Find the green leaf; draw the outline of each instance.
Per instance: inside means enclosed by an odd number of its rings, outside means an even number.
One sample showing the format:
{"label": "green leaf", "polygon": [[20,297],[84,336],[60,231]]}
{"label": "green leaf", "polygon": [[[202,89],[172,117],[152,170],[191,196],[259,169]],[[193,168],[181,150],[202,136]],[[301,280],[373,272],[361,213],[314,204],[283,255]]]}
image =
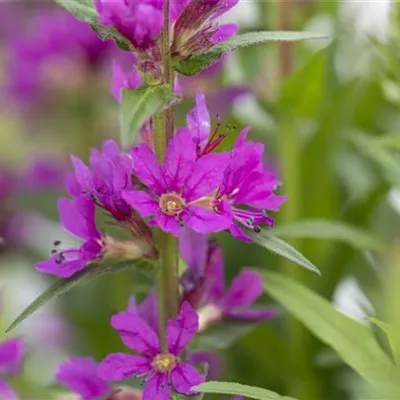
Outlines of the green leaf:
{"label": "green leaf", "polygon": [[396,360],[400,360],[400,356],[399,335],[395,328],[391,325],[387,323],[376,318],[371,317],[367,319],[375,324],[378,327],[385,333],[390,344],[390,346],[396,359]]}
{"label": "green leaf", "polygon": [[174,95],[169,85],[165,85],[149,86],[145,85],[135,90],[125,89],[122,92],[121,117],[121,140],[122,146],[126,148],[132,145],[135,136],[137,132],[144,123],[147,120],[154,114],[170,105],[172,101],[179,99]]}
{"label": "green leaf", "polygon": [[345,362],[389,399],[398,399],[397,374],[396,368],[377,343],[372,332],[367,327],[344,315],[325,299],[290,278],[271,272],[261,271],[266,292],[296,317],[316,336],[323,342],[332,347]]}
{"label": "green leaf", "polygon": [[263,400],[297,400],[291,397],[282,396],[274,392],[261,388],[244,385],[237,383],[229,382],[225,382],[209,381],[195,387],[192,389],[199,391],[203,393],[208,393],[243,396],[250,399]]}
{"label": "green leaf", "polygon": [[327,36],[308,32],[282,31],[266,31],[264,32],[252,32],[236,35],[232,38],[222,43],[215,46],[208,52],[193,57],[188,60],[174,61],[174,67],[177,72],[189,76],[195,75],[207,67],[213,64],[220,59],[223,54],[232,51],[245,47],[260,44],[271,42],[296,41],[310,39],[320,39],[327,38]]}
{"label": "green leaf", "polygon": [[197,334],[190,345],[190,351],[208,351],[219,350],[228,348],[241,337],[253,330],[258,324],[258,322],[232,321],[227,320],[213,325],[204,331]]}
{"label": "green leaf", "polygon": [[[35,299],[12,323],[6,331],[7,332],[11,331],[32,314],[49,302],[66,293],[72,289],[76,285],[90,281],[105,274],[118,273],[128,269],[134,269],[143,272],[150,271],[143,267],[139,267],[127,261],[124,262],[105,265],[100,263],[96,263],[89,265],[69,278],[63,279],[59,279],[54,283],[44,292]],[[136,259],[134,262],[138,262]]]}
{"label": "green leaf", "polygon": [[350,245],[360,250],[384,251],[386,247],[384,243],[371,234],[360,229],[340,221],[316,220],[305,220],[284,224],[270,230],[271,233],[279,237],[290,238],[303,238],[326,239],[339,241]]}
{"label": "green leaf", "polygon": [[125,50],[129,50],[129,44],[127,40],[116,31],[113,27],[105,28],[99,23],[97,10],[96,9],[93,0],[56,0],[56,3],[68,10],[71,13],[80,20],[89,24],[96,32],[102,40],[106,40],[111,39],[115,40],[119,47]]}
{"label": "green leaf", "polygon": [[269,231],[263,230],[260,232],[255,232],[250,230],[246,230],[246,234],[251,237],[254,242],[272,252],[293,262],[304,268],[320,274],[320,270],[305,257],[301,253],[284,241],[269,233]]}

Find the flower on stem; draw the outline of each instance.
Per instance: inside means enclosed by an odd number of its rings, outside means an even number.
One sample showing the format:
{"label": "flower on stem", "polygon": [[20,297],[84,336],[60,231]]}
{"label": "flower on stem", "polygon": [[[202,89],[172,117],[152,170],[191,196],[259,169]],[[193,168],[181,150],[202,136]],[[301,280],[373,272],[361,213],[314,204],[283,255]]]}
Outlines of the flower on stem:
{"label": "flower on stem", "polygon": [[99,377],[109,381],[115,381],[127,379],[131,377],[145,377],[145,383],[142,398],[144,400],[169,400],[173,386],[176,392],[188,395],[196,394],[191,388],[204,382],[204,377],[193,367],[189,364],[181,361],[179,357],[198,330],[198,317],[196,311],[187,303],[183,303],[179,314],[175,320],[168,321],[166,339],[168,348],[166,352],[162,351],[158,336],[139,315],[128,312],[122,312],[113,316],[112,325],[117,330],[126,346],[136,351],[139,355],[130,355],[122,353],[109,354],[99,365]]}
{"label": "flower on stem", "polygon": [[264,291],[261,276],[249,268],[243,268],[233,280],[229,289],[225,290],[224,264],[222,251],[214,241],[208,240],[206,236],[186,229],[180,237],[180,252],[187,264],[188,268],[181,280],[184,290],[184,299],[197,308],[200,320],[200,330],[204,329],[211,324],[225,318],[237,319],[249,321],[259,321],[273,318],[277,314],[272,307],[256,308],[251,307]]}
{"label": "flower on stem", "polygon": [[112,76],[111,93],[118,102],[121,102],[122,98],[122,89],[135,89],[142,83],[142,79],[135,68],[127,69],[123,68],[121,64],[114,60],[112,66]]}
{"label": "flower on stem", "polygon": [[157,46],[156,41],[161,32],[163,21],[162,2],[154,0],[95,0],[95,4],[100,18],[100,23],[105,26],[113,26],[123,36],[127,39],[138,52],[149,52]]}
{"label": "flower on stem", "polygon": [[72,156],[72,160],[75,170],[75,174],[67,176],[66,185],[70,194],[74,197],[84,194],[91,196],[96,205],[112,216],[116,223],[123,227],[142,246],[147,247],[147,255],[152,258],[156,257],[156,253],[153,247],[152,234],[149,228],[135,210],[126,202],[122,196],[123,191],[132,189],[133,185],[132,180],[132,170],[133,166],[131,156],[126,153],[120,151],[118,146],[113,140],[108,140],[103,143],[102,152],[92,148],[90,160],[91,170],[78,158]]}
{"label": "flower on stem", "polygon": [[196,55],[201,54],[208,51],[218,43],[228,39],[236,33],[238,28],[236,24],[224,24],[219,26],[214,20],[225,13],[237,4],[239,0],[189,0],[178,17],[174,25],[174,32],[173,41],[171,47],[171,55],[176,59],[184,60]]}
{"label": "flower on stem", "polygon": [[62,384],[70,390],[80,395],[82,400],[93,400],[97,398],[111,393],[112,389],[111,385],[107,382],[101,379],[98,375],[98,365],[91,357],[71,357],[66,361],[59,365],[56,380]]}
{"label": "flower on stem", "polygon": [[[7,339],[1,342],[0,343],[0,398],[4,400],[17,400],[18,397],[14,390],[7,384],[6,379],[9,376],[16,375],[19,373],[24,352],[24,344],[22,339],[16,338],[11,339]],[[1,310],[1,298],[0,300],[0,312]]]}
{"label": "flower on stem", "polygon": [[[86,196],[80,196],[74,200],[62,199],[58,200],[58,208],[61,222],[64,228],[73,235],[85,241],[80,248],[71,248],[61,251],[53,250],[53,255],[47,260],[36,263],[36,268],[40,271],[65,278],[70,277],[83,268],[90,262],[102,258],[105,248],[102,237],[97,229],[95,221],[95,205],[92,199]],[[57,247],[60,243],[55,242]]]}
{"label": "flower on stem", "polygon": [[154,152],[147,144],[143,143],[133,149],[132,154],[135,175],[147,187],[149,191],[124,191],[121,196],[144,217],[151,216],[150,224],[155,224],[168,233],[178,236],[181,224],[184,224],[196,231],[201,233],[222,231],[230,226],[230,217],[213,211],[210,202],[213,194],[221,184],[222,175],[227,159],[227,153],[209,154],[198,159],[196,152],[196,146],[189,132],[180,130],[171,140],[168,146],[163,164],[160,165]]}
{"label": "flower on stem", "polygon": [[241,228],[243,226],[258,232],[261,224],[265,223],[273,227],[274,221],[269,215],[269,211],[278,211],[282,203],[288,199],[284,196],[275,195],[275,190],[279,185],[279,181],[274,173],[265,169],[263,165],[263,160],[264,146],[260,143],[256,143],[245,141],[249,128],[245,128],[241,133],[234,148],[230,153],[230,159],[224,172],[224,176],[215,198],[215,208],[217,212],[232,218],[232,224],[229,229],[232,235],[245,241],[252,241]]}

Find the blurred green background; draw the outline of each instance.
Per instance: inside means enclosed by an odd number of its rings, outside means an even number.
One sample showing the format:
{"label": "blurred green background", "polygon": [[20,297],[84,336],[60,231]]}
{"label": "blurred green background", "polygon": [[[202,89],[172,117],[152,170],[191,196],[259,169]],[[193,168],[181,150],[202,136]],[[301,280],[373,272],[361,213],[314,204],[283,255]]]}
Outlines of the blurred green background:
{"label": "blurred green background", "polygon": [[[220,236],[226,259],[227,279],[231,279],[242,266],[284,271],[334,303],[342,311],[366,324],[366,316],[375,316],[398,324],[400,282],[397,271],[400,267],[399,234],[400,212],[400,112],[400,15],[398,3],[386,1],[369,2],[293,0],[288,2],[244,1],[226,18],[238,21],[242,31],[293,29],[326,33],[330,38],[292,44],[273,44],[243,49],[225,59],[221,66],[199,76],[182,80],[184,100],[177,110],[178,127],[185,123],[185,114],[193,105],[193,96],[197,90],[204,90],[214,116],[220,112],[222,122],[239,128],[252,125],[251,139],[266,142],[270,166],[277,170],[283,183],[281,192],[290,198],[277,216],[277,229],[283,229],[282,235],[322,270],[322,277],[303,271],[260,248],[241,243],[228,235]],[[23,104],[9,92],[10,80],[23,79],[23,74],[39,74],[32,66],[36,59],[22,59],[26,64],[19,75],[11,74],[9,62],[18,41],[42,28],[46,37],[52,32],[35,21],[35,17],[53,5],[9,2],[0,4],[2,19],[0,50],[1,63],[0,158],[0,236],[5,239],[0,251],[0,285],[3,291],[2,328],[53,280],[35,271],[34,262],[48,256],[56,239],[66,243],[70,240],[57,221],[56,198],[64,193],[61,177],[70,169],[69,154],[73,153],[87,160],[90,146],[99,146],[105,138],[119,139],[118,106],[109,93],[111,55],[101,66],[88,65],[77,52],[46,61],[46,68],[40,68],[40,90],[46,99],[33,99]],[[282,309],[279,317],[271,322],[260,324],[238,340],[229,349],[220,351],[219,378],[263,387],[304,400],[367,399],[365,383],[332,351]],[[57,364],[71,354],[89,355],[99,359],[109,352],[124,349],[109,323],[110,315],[125,307],[130,293],[145,294],[149,284],[128,272],[122,279],[107,276],[88,285],[78,287],[25,322],[19,329],[30,345],[23,375],[14,381],[25,399],[48,399],[56,388],[53,377]],[[324,225],[303,225],[308,220],[331,220],[344,222],[364,231],[361,239],[343,230],[336,233]],[[386,338],[372,327],[382,347],[389,352]],[[43,45],[39,39],[28,42],[31,49]]]}

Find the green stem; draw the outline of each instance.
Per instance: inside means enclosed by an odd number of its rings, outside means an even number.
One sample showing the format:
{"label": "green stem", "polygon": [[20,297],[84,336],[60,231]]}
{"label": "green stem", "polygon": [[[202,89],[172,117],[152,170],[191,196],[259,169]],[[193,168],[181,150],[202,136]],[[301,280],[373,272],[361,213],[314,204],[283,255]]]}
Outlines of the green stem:
{"label": "green stem", "polygon": [[[176,317],[178,310],[179,293],[178,254],[178,242],[176,238],[162,231],[158,231],[157,241],[160,258],[160,266],[156,282],[159,308],[159,323],[161,340],[164,352],[167,350],[165,336],[167,321]],[[155,115],[154,120],[155,150],[160,162],[162,162],[164,158],[168,142],[173,136],[174,132],[174,113],[173,106]],[[168,0],[164,4],[164,26],[161,38],[161,49],[163,73],[162,80],[164,84],[169,84],[173,87],[174,75],[170,56],[169,21],[169,14],[170,4]]]}

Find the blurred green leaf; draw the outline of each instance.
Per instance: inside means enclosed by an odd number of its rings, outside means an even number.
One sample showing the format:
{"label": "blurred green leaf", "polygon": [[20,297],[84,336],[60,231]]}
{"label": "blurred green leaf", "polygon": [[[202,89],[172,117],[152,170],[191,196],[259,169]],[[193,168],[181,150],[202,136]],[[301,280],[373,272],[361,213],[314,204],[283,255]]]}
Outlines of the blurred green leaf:
{"label": "blurred green leaf", "polygon": [[254,242],[270,251],[295,263],[302,267],[317,273],[317,274],[321,274],[319,269],[298,251],[294,248],[284,241],[269,233],[269,231],[261,230],[261,232],[257,232],[246,230],[246,234],[251,237]]}
{"label": "blurred green leaf", "polygon": [[72,289],[76,285],[88,282],[105,274],[112,274],[121,272],[128,269],[131,269],[143,272],[149,272],[149,269],[137,266],[138,260],[135,260],[135,265],[126,261],[118,263],[105,265],[101,263],[96,263],[89,265],[69,278],[59,279],[54,283],[44,292],[31,303],[12,323],[6,331],[7,332],[11,331],[32,314],[49,302],[66,293]]}
{"label": "blurred green leaf", "polygon": [[96,32],[100,37],[103,40],[113,39],[121,49],[125,50],[129,50],[129,44],[126,39],[119,34],[113,27],[105,28],[99,23],[97,10],[96,9],[93,0],[56,0],[56,3],[68,10],[71,13],[80,20],[89,24]]}
{"label": "blurred green leaf", "polygon": [[191,76],[196,74],[219,60],[223,54],[241,48],[264,43],[288,41],[288,42],[311,39],[320,39],[327,38],[327,36],[319,34],[307,32],[283,31],[267,31],[263,32],[250,32],[239,34],[224,42],[215,46],[208,52],[193,57],[188,60],[178,61],[174,61],[174,67],[176,71],[184,75]]}
{"label": "blurred green leaf", "polygon": [[371,250],[379,252],[385,250],[386,246],[380,239],[369,233],[350,225],[340,221],[316,220],[304,220],[280,225],[270,231],[273,234],[280,237],[289,238],[303,238],[326,239],[343,242],[361,250]]}
{"label": "blurred green leaf", "polygon": [[231,320],[227,320],[213,325],[204,331],[197,334],[190,344],[190,351],[208,351],[219,350],[228,348],[241,337],[248,333],[260,323],[254,322],[237,321]]}
{"label": "blurred green leaf", "polygon": [[378,327],[385,333],[387,337],[396,360],[400,360],[400,351],[399,342],[398,337],[399,339],[399,334],[392,325],[389,324],[376,318],[371,317],[367,319],[375,324]]}
{"label": "blurred green leaf", "polygon": [[292,279],[276,273],[261,271],[264,281],[265,291],[296,317],[322,341],[332,347],[344,361],[374,386],[389,399],[398,399],[399,392],[396,368],[377,343],[372,332],[367,327],[344,315],[325,299]]}
{"label": "blurred green leaf", "polygon": [[380,169],[389,184],[396,186],[400,186],[400,158],[384,146],[378,145],[377,139],[365,134],[358,133],[351,136],[351,140],[362,154],[376,164]]}
{"label": "blurred green leaf", "polygon": [[291,397],[282,396],[274,392],[264,389],[232,382],[224,382],[210,381],[202,384],[193,388],[195,390],[199,391],[203,393],[210,393],[232,395],[242,396],[248,398],[258,400],[297,400]]}
{"label": "blurred green leaf", "polygon": [[152,115],[168,106],[173,101],[178,99],[178,97],[174,95],[169,85],[163,85],[149,86],[145,85],[135,90],[127,89],[122,90],[121,117],[121,142],[123,147],[127,148],[133,144],[135,136],[140,128]]}

